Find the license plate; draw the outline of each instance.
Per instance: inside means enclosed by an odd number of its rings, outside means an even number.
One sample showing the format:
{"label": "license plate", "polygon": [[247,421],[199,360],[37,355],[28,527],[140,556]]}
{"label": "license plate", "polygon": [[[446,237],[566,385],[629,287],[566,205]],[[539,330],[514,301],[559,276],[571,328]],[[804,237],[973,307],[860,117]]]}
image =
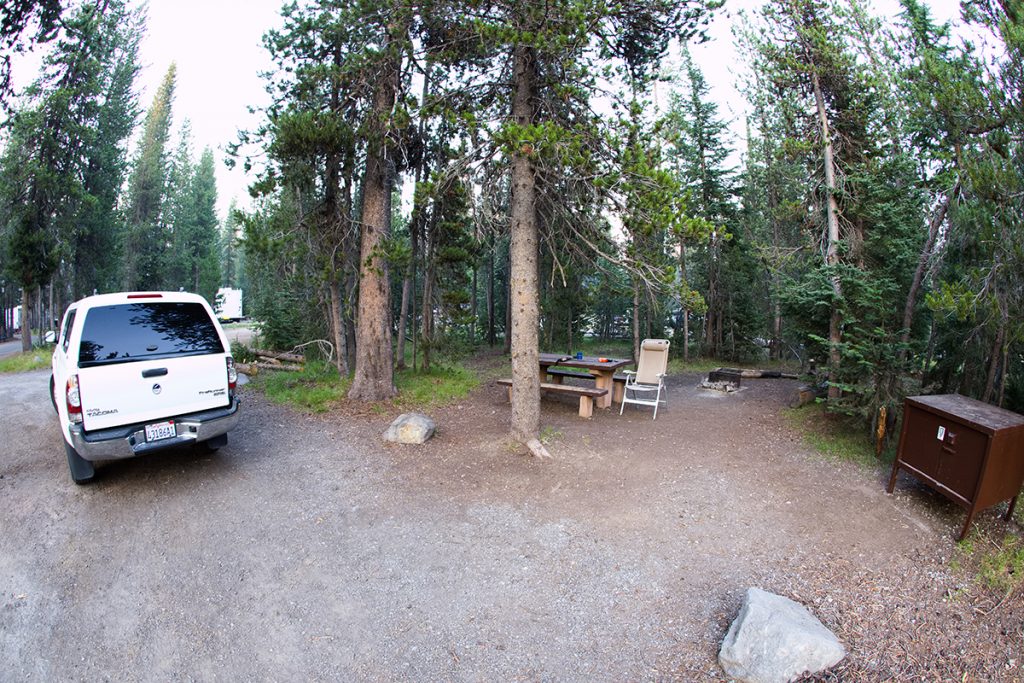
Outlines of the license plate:
{"label": "license plate", "polygon": [[145,426],[145,433],[147,442],[162,440],[176,436],[176,432],[173,420]]}

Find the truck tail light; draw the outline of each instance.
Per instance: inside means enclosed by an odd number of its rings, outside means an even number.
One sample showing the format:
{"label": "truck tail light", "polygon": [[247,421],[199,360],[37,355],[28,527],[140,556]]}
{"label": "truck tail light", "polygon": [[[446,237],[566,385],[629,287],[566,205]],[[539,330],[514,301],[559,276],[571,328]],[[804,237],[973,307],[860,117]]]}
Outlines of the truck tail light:
{"label": "truck tail light", "polygon": [[227,379],[228,381],[229,397],[233,398],[235,391],[238,377],[232,357],[228,356],[226,359]]}
{"label": "truck tail light", "polygon": [[81,398],[77,374],[72,376],[67,380],[66,389],[66,402],[69,421],[73,423],[82,423],[83,419]]}

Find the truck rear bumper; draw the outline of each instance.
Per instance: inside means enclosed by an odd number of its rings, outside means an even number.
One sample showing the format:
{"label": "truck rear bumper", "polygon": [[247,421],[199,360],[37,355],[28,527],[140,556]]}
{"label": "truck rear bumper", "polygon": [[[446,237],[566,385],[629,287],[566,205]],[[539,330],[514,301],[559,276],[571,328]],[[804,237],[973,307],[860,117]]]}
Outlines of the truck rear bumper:
{"label": "truck rear bumper", "polygon": [[236,426],[240,417],[240,399],[234,398],[230,406],[173,417],[176,432],[175,436],[148,443],[145,434],[145,426],[150,423],[128,425],[87,432],[79,425],[71,425],[69,429],[70,443],[82,458],[89,461],[130,458],[176,446],[189,445],[208,440],[225,434]]}

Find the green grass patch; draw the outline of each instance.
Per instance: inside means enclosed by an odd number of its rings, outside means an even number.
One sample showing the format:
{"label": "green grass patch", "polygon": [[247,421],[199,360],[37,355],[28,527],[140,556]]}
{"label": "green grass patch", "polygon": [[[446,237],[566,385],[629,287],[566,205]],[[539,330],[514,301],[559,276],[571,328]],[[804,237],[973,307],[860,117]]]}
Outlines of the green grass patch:
{"label": "green grass patch", "polygon": [[692,372],[707,373],[720,367],[747,369],[776,370],[788,373],[799,374],[801,370],[798,364],[790,362],[765,360],[761,362],[751,363],[747,362],[741,363],[718,359],[697,357],[693,354],[689,363],[685,362],[679,357],[671,358],[669,364],[669,374]]}
{"label": "green grass patch", "polygon": [[334,407],[346,396],[350,383],[350,378],[340,378],[334,365],[322,362],[309,362],[302,371],[263,371],[253,381],[253,385],[264,392],[272,401],[316,413],[323,413]]}
{"label": "green grass patch", "polygon": [[426,409],[449,403],[467,396],[479,383],[475,374],[460,366],[449,366],[433,365],[429,371],[406,369],[395,373],[395,380],[399,395],[393,400],[396,406],[403,409]]}
{"label": "green grass patch", "polygon": [[810,404],[802,407],[787,409],[785,414],[790,426],[802,434],[804,442],[825,457],[837,460],[850,461],[867,467],[877,467],[881,462],[875,457],[873,442],[867,434],[863,424],[845,416],[828,413],[824,404]]}
{"label": "green grass patch", "polygon": [[[253,387],[263,392],[274,402],[289,405],[297,409],[317,413],[328,412],[345,400],[351,384],[351,378],[341,378],[332,364],[320,361],[309,361],[302,371],[262,371],[252,382]],[[395,380],[399,395],[390,402],[382,402],[368,406],[371,411],[382,414],[388,412],[388,403],[402,410],[426,410],[464,398],[479,382],[475,374],[465,368],[435,365],[429,372],[409,369],[395,372]]]}
{"label": "green grass patch", "polygon": [[700,373],[705,374],[719,367],[735,367],[724,363],[720,360],[699,358],[691,358],[690,362],[686,362],[681,358],[671,358],[668,365],[668,374],[673,375],[687,373]]}
{"label": "green grass patch", "polygon": [[987,532],[974,529],[969,537],[958,543],[949,564],[951,569],[972,576],[975,583],[986,589],[1006,597],[1024,586],[1024,539],[1012,534],[1006,534],[999,543],[991,538]]}
{"label": "green grass patch", "polygon": [[17,373],[49,368],[51,364],[51,359],[53,347],[35,348],[29,351],[6,357],[0,360],[0,373]]}
{"label": "green grass patch", "polygon": [[564,432],[554,427],[546,426],[541,429],[539,439],[543,445],[548,445],[561,438]]}
{"label": "green grass patch", "polygon": [[1024,540],[1008,533],[995,551],[986,553],[981,559],[978,577],[981,582],[989,588],[999,592],[1010,593],[1024,584]]}

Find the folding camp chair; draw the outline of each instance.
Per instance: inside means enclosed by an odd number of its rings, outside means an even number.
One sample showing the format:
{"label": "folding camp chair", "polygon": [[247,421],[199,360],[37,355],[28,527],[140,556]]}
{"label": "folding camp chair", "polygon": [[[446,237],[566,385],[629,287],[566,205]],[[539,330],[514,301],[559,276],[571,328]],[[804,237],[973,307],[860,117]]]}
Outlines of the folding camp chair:
{"label": "folding camp chair", "polygon": [[658,404],[666,402],[662,395],[664,391],[664,378],[666,374],[670,344],[668,340],[660,339],[647,339],[642,342],[636,371],[624,371],[626,379],[620,410],[620,416],[626,403],[654,406],[654,419],[656,419]]}

